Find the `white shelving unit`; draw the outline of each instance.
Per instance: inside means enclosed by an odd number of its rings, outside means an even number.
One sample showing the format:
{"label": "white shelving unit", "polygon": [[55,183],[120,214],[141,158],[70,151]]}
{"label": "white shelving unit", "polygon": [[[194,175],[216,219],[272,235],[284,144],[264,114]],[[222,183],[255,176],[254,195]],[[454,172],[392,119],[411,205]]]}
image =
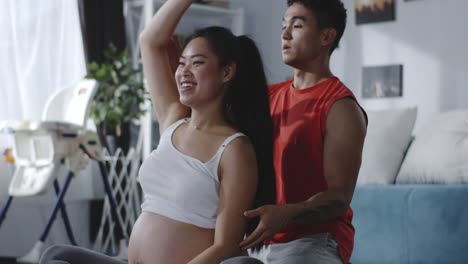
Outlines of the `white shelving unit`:
{"label": "white shelving unit", "polygon": [[[184,16],[176,31],[183,34],[188,35],[192,33],[195,29],[210,26],[222,26],[230,28],[235,35],[240,35],[244,34],[245,20],[244,8],[232,9],[210,6],[199,4],[192,4]],[[148,112],[144,119],[143,126],[144,131],[143,146],[143,158],[146,158],[150,154],[151,150],[152,134],[151,127],[152,120],[150,111]],[[144,2],[138,2],[144,5],[143,9],[145,25],[149,22],[153,15],[165,2],[161,0],[144,0]]]}
{"label": "white shelving unit", "polygon": [[[244,30],[244,9],[240,8],[236,9],[230,9],[226,8],[209,6],[200,4],[192,4],[191,6],[184,16],[191,19],[183,19],[181,25],[183,26],[185,22],[189,22],[192,26],[196,27],[200,24],[195,20],[208,20],[210,24],[201,24],[201,26],[209,26],[216,25],[228,27],[232,30],[234,34],[239,35],[243,34]],[[157,0],[152,3],[154,4],[152,10],[157,10],[165,3],[161,0]],[[189,31],[189,33],[194,30],[192,27]],[[228,23],[218,23],[224,21],[222,22],[229,21]],[[147,1],[151,3],[151,0]]]}

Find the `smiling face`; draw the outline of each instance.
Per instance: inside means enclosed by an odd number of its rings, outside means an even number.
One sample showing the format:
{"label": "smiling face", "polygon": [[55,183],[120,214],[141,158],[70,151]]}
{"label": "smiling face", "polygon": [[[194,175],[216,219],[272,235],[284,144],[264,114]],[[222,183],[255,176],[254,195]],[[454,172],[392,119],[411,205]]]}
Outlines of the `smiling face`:
{"label": "smiling face", "polygon": [[318,27],[317,21],[312,11],[311,11],[301,4],[295,3],[286,10],[283,20],[282,36],[282,57],[284,63],[293,67],[299,68],[317,59],[323,52],[327,52],[326,47],[324,47],[321,34],[322,34]]}
{"label": "smiling face", "polygon": [[211,50],[208,42],[205,38],[199,37],[190,41],[184,50],[180,58],[178,67],[175,76],[180,96],[180,102],[189,107],[194,107],[215,102],[222,99],[225,92],[224,85],[227,81],[225,71],[220,65],[218,58]]}

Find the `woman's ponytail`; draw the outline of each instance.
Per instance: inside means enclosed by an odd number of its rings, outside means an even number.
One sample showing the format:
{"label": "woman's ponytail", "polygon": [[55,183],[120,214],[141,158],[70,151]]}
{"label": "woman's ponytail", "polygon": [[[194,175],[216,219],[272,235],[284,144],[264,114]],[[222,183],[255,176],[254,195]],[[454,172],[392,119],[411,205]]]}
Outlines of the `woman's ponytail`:
{"label": "woman's ponytail", "polygon": [[[275,181],[273,163],[273,126],[269,106],[268,88],[263,65],[260,53],[253,40],[246,36],[235,37],[230,30],[220,27],[208,27],[195,32],[191,39],[202,37],[206,39],[214,53],[218,56],[221,66],[225,66],[234,63],[237,65],[235,76],[229,85],[224,98],[224,113],[226,118],[234,127],[248,136],[252,142],[256,155],[258,167],[258,185],[255,203],[255,207],[275,203],[276,197]],[[257,218],[249,224],[247,232],[248,235],[254,230],[258,222]]]}

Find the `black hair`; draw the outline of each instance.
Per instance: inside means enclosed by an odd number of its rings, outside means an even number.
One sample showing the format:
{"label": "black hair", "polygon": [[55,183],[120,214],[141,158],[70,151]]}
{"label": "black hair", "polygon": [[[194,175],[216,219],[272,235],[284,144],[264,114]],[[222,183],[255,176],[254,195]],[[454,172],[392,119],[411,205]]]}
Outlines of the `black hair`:
{"label": "black hair", "polygon": [[288,7],[294,4],[298,3],[311,10],[316,17],[319,29],[330,28],[334,28],[336,31],[336,37],[334,42],[330,48],[329,54],[330,56],[338,46],[346,27],[347,12],[341,0],[287,0]]}
{"label": "black hair", "polygon": [[[245,35],[237,37],[228,29],[221,27],[208,27],[196,31],[187,41],[200,37],[206,39],[212,51],[218,58],[221,68],[233,63],[237,65],[236,72],[230,83],[223,100],[224,114],[226,119],[234,127],[248,136],[255,150],[258,170],[258,186],[254,207],[276,203],[276,193],[273,163],[273,124],[269,109],[269,102],[267,82],[260,53],[254,41]],[[250,234],[257,226],[258,218],[250,222],[246,233]]]}

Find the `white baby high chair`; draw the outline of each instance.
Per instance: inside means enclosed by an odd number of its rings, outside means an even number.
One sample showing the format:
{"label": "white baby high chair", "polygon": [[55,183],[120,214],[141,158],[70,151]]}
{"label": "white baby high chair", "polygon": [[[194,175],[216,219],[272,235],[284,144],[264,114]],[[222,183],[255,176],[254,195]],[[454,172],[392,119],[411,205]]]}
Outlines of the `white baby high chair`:
{"label": "white baby high chair", "polygon": [[[102,162],[103,156],[103,149],[96,132],[86,129],[86,124],[89,106],[97,89],[97,81],[89,79],[81,80],[75,87],[61,90],[52,95],[46,104],[42,117],[42,121],[8,121],[0,124],[0,131],[9,133],[13,135],[13,154],[15,161],[15,171],[8,190],[9,194],[7,201],[0,214],[0,225],[5,217],[13,197],[32,196],[44,193],[52,184],[58,197],[45,228],[39,239],[28,254],[15,260],[21,263],[37,263],[44,248],[44,244],[56,215],[60,209],[70,243],[76,246],[76,244],[63,200],[72,178],[87,166],[89,158],[98,161],[105,189],[112,207],[112,215],[122,241],[126,242],[127,238],[115,209],[115,201],[110,188],[105,167]],[[69,171],[61,190],[57,180],[57,173],[63,164]],[[126,248],[121,248],[119,255],[126,255]]]}

